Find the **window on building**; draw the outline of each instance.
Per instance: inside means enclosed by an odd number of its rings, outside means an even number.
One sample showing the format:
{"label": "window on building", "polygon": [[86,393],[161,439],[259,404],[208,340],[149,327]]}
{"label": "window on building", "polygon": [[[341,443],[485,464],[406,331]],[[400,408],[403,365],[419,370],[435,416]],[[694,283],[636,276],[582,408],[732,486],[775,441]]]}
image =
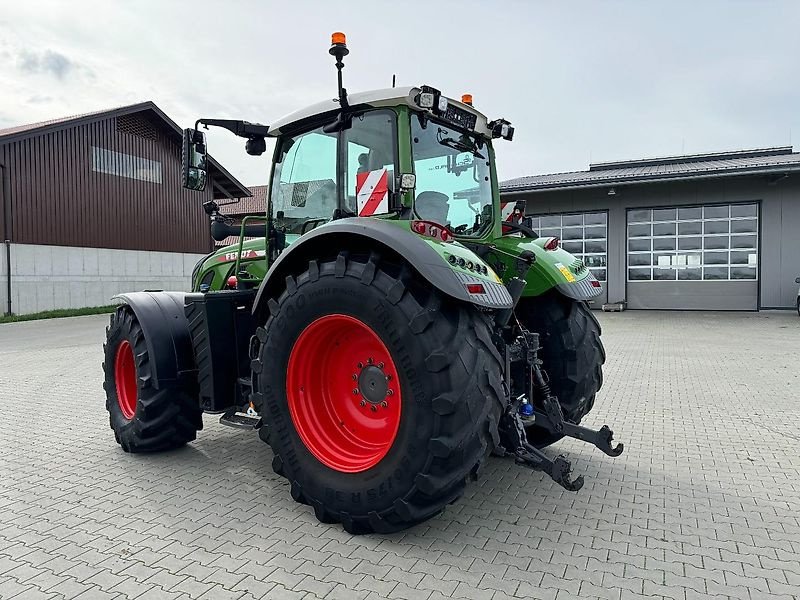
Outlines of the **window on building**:
{"label": "window on building", "polygon": [[104,148],[92,146],[92,170],[95,172],[129,178],[152,183],[162,184],[162,167],[161,162],[109,150]]}
{"label": "window on building", "polygon": [[582,260],[586,264],[597,279],[606,282],[607,249],[607,212],[570,213],[530,216],[531,226],[542,237],[559,237],[563,248]]}
{"label": "window on building", "polygon": [[758,276],[758,204],[717,205],[656,209],[632,209],[627,212],[628,281],[662,281],[756,280]]}

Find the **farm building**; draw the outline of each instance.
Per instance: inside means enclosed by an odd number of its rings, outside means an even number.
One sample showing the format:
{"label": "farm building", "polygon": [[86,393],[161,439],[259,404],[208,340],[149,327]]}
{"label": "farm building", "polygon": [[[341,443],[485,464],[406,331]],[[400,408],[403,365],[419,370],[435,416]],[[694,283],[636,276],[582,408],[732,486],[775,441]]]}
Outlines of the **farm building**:
{"label": "farm building", "polygon": [[213,248],[207,216],[201,207],[205,200],[247,197],[251,192],[218,163],[210,159],[210,184],[203,193],[184,190],[181,184],[181,129],[151,101],[120,108],[0,130],[0,231],[4,245],[0,262],[0,311],[21,314],[53,309],[105,305],[116,292],[146,289],[187,289],[193,265]]}
{"label": "farm building", "polygon": [[593,164],[586,171],[528,176],[503,182],[499,188],[503,202],[524,201],[529,223],[542,236],[558,236],[565,249],[581,257],[603,284],[603,293],[594,304],[623,302],[632,309],[680,309],[747,310],[794,308],[797,300],[796,277],[800,276],[800,153],[793,153],[791,146],[762,149]]}

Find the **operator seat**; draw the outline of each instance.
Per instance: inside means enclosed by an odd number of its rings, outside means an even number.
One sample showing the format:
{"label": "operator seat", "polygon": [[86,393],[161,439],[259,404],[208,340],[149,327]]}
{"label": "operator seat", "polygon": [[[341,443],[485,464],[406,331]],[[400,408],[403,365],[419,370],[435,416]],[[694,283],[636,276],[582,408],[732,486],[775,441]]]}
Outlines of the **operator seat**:
{"label": "operator seat", "polygon": [[446,194],[434,191],[425,191],[417,194],[415,204],[415,210],[418,216],[425,220],[428,220],[443,225],[448,225],[449,198]]}

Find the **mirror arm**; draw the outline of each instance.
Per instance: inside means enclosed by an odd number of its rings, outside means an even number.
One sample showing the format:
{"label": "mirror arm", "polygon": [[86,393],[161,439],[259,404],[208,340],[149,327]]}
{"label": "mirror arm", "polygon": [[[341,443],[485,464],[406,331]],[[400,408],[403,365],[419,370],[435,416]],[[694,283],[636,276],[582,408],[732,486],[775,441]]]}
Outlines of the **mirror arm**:
{"label": "mirror arm", "polygon": [[264,138],[269,135],[269,126],[240,120],[218,119],[201,119],[196,120],[195,129],[199,129],[199,125],[202,124],[207,128],[210,126],[217,126],[229,130],[237,136],[247,138],[259,137]]}

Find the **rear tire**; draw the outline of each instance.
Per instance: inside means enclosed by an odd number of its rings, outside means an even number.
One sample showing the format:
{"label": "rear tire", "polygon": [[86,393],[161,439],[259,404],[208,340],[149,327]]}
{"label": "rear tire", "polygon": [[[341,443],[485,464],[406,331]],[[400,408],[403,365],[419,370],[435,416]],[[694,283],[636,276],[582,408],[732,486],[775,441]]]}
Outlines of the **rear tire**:
{"label": "rear tire", "polygon": [[150,360],[144,334],[136,316],[128,306],[121,306],[112,314],[104,350],[105,359],[103,365],[105,375],[106,407],[109,413],[111,428],[124,451],[133,453],[163,451],[179,447],[196,438],[196,432],[203,427],[202,414],[192,382],[154,387],[151,375]]}
{"label": "rear tire", "polygon": [[[515,311],[523,326],[532,331],[540,334],[541,347],[539,354],[548,377],[552,393],[557,396],[565,418],[577,424],[593,407],[596,394],[602,386],[603,380],[602,366],[606,357],[601,338],[601,326],[585,302],[572,300],[553,290],[539,297],[523,298]],[[533,425],[525,429],[530,443],[540,448],[558,441],[562,436]]]}
{"label": "rear tire", "polygon": [[[298,502],[311,506],[321,523],[341,523],[349,533],[395,532],[431,518],[462,495],[467,481],[475,477],[485,459],[498,443],[497,425],[504,403],[500,357],[492,343],[487,320],[472,306],[454,303],[393,265],[377,266],[377,259],[348,258],[343,252],[336,260],[309,263],[308,269],[297,278],[289,277],[280,299],[269,301],[269,316],[256,335],[260,342],[253,365],[259,391],[253,395],[265,423],[259,434],[274,449],[273,469],[291,482],[291,496]],[[370,425],[370,414],[379,419],[383,413],[389,423],[383,436],[370,437],[358,448],[352,445]],[[348,319],[356,324],[353,329],[327,329],[327,344],[306,342],[321,322],[347,325]],[[381,342],[389,358],[379,360],[380,344],[367,351],[353,341],[372,333]],[[319,387],[309,371],[304,379],[294,375],[298,364],[315,366],[317,379],[327,383]],[[362,380],[361,372],[378,365],[380,378]],[[380,394],[374,398],[358,387],[376,386]],[[384,380],[397,389],[390,395],[384,387]],[[302,415],[303,407],[318,407]],[[337,415],[331,426],[328,414]],[[327,421],[327,428],[314,425]]]}

